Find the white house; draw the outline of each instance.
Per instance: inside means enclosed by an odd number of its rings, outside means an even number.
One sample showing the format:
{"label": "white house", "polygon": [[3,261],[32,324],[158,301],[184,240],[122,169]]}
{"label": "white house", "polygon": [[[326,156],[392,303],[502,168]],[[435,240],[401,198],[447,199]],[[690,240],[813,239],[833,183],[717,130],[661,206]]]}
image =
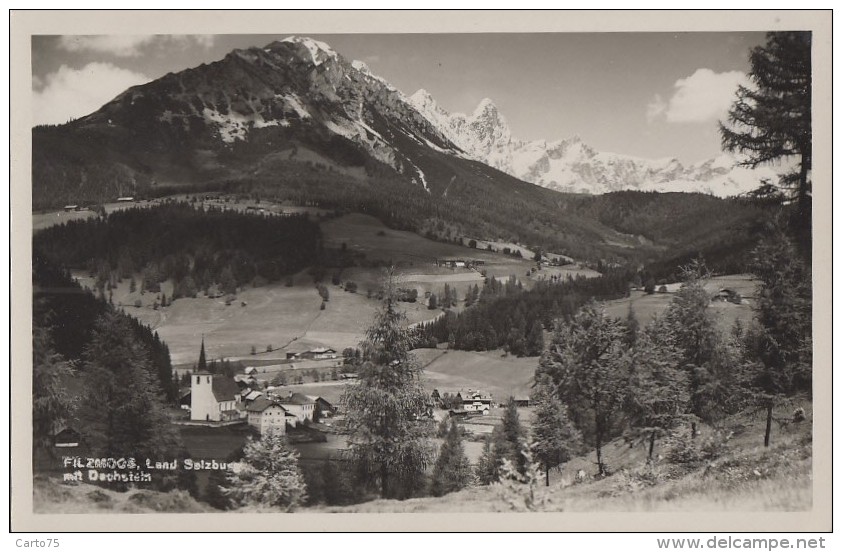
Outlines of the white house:
{"label": "white house", "polygon": [[490,395],[486,396],[479,391],[473,392],[470,391],[462,396],[463,406],[463,410],[470,412],[479,412],[483,415],[487,415],[489,414],[492,402],[492,398]]}
{"label": "white house", "polygon": [[246,406],[248,424],[256,429],[262,435],[272,432],[286,433],[286,425],[290,420],[294,426],[295,420],[295,416],[287,411],[284,407],[279,404],[264,397],[259,397]]}
{"label": "white house", "polygon": [[240,389],[231,377],[217,376],[207,373],[196,373],[191,376],[191,420],[198,421],[220,421],[235,420],[242,416],[237,408],[237,404],[240,398]]}
{"label": "white house", "polygon": [[289,412],[295,415],[299,422],[303,422],[306,420],[313,422],[316,402],[307,396],[300,393],[294,393],[290,392],[286,397],[281,397],[279,401],[284,408]]}

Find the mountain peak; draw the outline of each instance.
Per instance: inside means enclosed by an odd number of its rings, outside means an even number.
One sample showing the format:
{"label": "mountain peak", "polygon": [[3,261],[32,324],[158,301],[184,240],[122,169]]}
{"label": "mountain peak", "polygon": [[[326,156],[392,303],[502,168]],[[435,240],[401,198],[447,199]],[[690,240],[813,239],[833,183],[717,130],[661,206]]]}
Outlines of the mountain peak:
{"label": "mountain peak", "polygon": [[294,36],[294,35],[283,39],[279,42],[300,45],[306,48],[310,54],[312,60],[315,65],[319,65],[328,59],[336,59],[338,55],[328,44],[308,37]]}
{"label": "mountain peak", "polygon": [[371,75],[370,69],[366,63],[362,61],[358,60],[353,60],[351,64],[353,68],[363,73]]}
{"label": "mountain peak", "polygon": [[413,94],[410,97],[411,102],[416,106],[420,108],[431,108],[433,109],[438,106],[436,101],[433,97],[427,90],[422,88],[418,90]]}
{"label": "mountain peak", "polygon": [[433,98],[431,94],[425,89],[421,88],[416,91],[411,97],[415,99],[419,99],[432,100]]}
{"label": "mountain peak", "polygon": [[483,98],[479,103],[473,113],[474,117],[477,117],[487,113],[488,114],[495,114],[499,113],[499,112],[496,106],[490,98]]}

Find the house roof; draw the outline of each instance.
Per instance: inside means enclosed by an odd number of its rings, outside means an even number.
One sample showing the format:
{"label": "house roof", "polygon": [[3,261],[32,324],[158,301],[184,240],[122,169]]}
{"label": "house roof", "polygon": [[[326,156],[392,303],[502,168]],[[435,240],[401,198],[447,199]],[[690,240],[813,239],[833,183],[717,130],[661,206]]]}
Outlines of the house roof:
{"label": "house roof", "polygon": [[311,398],[301,393],[293,393],[289,395],[280,399],[280,403],[284,404],[304,405],[316,403]]}
{"label": "house roof", "polygon": [[331,407],[333,406],[331,402],[321,396],[317,396],[315,397],[311,397],[314,401],[315,402],[317,403],[321,401],[322,403],[326,404]]}
{"label": "house roof", "polygon": [[307,352],[313,353],[317,353],[315,354],[330,352],[335,352],[335,350],[330,348],[324,347],[319,347],[312,349]]}
{"label": "house roof", "polygon": [[249,412],[262,412],[271,407],[276,406],[284,410],[282,406],[276,402],[261,396],[256,399],[246,406],[246,410]]}
{"label": "house roof", "polygon": [[457,391],[451,390],[438,390],[441,398],[446,394],[452,397],[460,396],[465,401],[472,401],[476,399],[481,400],[493,400],[492,395],[478,390],[467,390],[461,389]]}
{"label": "house roof", "polygon": [[212,380],[212,390],[215,398],[218,402],[235,400],[236,396],[240,393],[240,388],[232,378],[221,376],[215,376]]}
{"label": "house roof", "polygon": [[264,394],[258,391],[250,391],[249,393],[245,395],[244,399],[247,400],[255,400],[260,397]]}
{"label": "house roof", "polygon": [[72,427],[62,425],[60,426],[56,426],[51,434],[52,437],[67,436],[75,436],[77,437],[81,435],[77,430]]}

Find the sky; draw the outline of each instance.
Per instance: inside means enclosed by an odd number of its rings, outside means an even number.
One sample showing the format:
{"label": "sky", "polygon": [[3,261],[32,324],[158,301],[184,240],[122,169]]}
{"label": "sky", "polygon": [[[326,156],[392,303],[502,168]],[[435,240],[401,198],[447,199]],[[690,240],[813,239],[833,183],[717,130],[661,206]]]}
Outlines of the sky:
{"label": "sky", "polygon": [[[490,98],[507,121],[515,138],[555,140],[577,136],[597,150],[650,158],[676,157],[684,163],[694,163],[721,154],[717,122],[724,118],[739,84],[748,84],[749,49],[764,43],[764,32],[728,33],[509,33],[451,34],[345,34],[308,36],[325,42],[346,59],[362,59],[374,72],[408,95],[423,87],[448,111],[471,113],[482,99]],[[91,113],[128,87],[221,58],[235,48],[260,47],[288,35],[69,35],[32,37],[33,124],[59,123]]]}

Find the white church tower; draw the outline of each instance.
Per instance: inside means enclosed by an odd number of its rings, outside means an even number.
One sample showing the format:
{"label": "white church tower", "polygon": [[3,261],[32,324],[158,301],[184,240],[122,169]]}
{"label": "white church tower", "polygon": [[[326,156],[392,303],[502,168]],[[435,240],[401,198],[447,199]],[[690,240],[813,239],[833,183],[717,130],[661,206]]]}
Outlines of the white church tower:
{"label": "white church tower", "polygon": [[213,376],[207,370],[204,336],[202,336],[199,358],[196,373],[191,376],[191,420],[198,421],[219,421],[221,417],[218,404],[213,391]]}
{"label": "white church tower", "polygon": [[191,375],[191,420],[198,421],[220,421],[220,416],[219,407],[213,392],[213,377],[210,373],[204,372],[200,372]]}

